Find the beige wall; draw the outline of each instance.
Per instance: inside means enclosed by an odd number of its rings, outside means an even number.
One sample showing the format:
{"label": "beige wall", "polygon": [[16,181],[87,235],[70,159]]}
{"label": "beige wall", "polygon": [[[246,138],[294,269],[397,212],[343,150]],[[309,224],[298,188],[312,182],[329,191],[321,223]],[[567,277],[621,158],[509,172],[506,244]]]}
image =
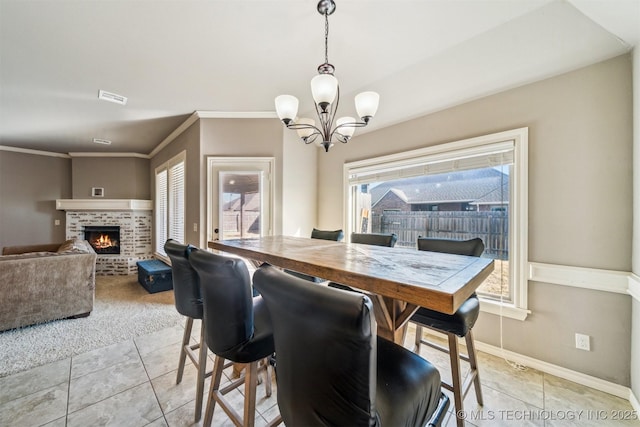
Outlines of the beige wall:
{"label": "beige wall", "polygon": [[[634,128],[633,159],[634,166],[633,184],[633,254],[632,271],[636,276],[640,276],[640,46],[636,46],[633,53],[633,95],[634,110],[633,118]],[[631,381],[632,389],[637,399],[640,400],[640,300],[635,299],[633,305],[632,336],[632,352]]]}
{"label": "beige wall", "polygon": [[206,243],[206,219],[207,197],[207,156],[252,157],[275,157],[275,173],[274,216],[274,234],[282,234],[282,206],[283,182],[282,178],[283,164],[282,126],[277,119],[201,119],[201,143],[202,157],[200,161],[201,172],[200,179],[200,213],[203,223],[201,238],[204,246]]}
{"label": "beige wall", "polygon": [[[206,247],[207,233],[206,227],[207,223],[206,213],[207,209],[207,156],[260,157],[276,157],[276,178],[275,205],[276,233],[282,233],[282,163],[282,128],[276,119],[199,119],[191,126],[152,158],[150,166],[151,193],[155,193],[154,182],[155,168],[181,152],[186,150],[186,179],[187,183],[185,220],[186,224],[186,242],[201,247]],[[198,232],[193,231],[193,223],[198,224]]]}
{"label": "beige wall", "polygon": [[151,196],[148,170],[150,160],[136,157],[74,157],[72,161],[72,198],[77,199],[87,199],[92,197],[92,187],[104,188],[104,199],[134,199],[149,200]]}
{"label": "beige wall", "polygon": [[[200,224],[200,195],[201,191],[200,184],[200,123],[196,122],[160,151],[150,161],[149,175],[152,198],[155,204],[155,169],[172,158],[184,151],[186,152],[185,173],[186,177],[185,211],[185,222],[186,226],[185,235],[185,243],[193,244],[200,247],[200,233],[193,231],[192,223],[196,223]],[[153,235],[153,247],[156,248],[155,233]]]}
{"label": "beige wall", "polygon": [[[529,127],[529,260],[545,263],[626,271],[631,269],[632,197],[632,137],[631,58],[626,55],[570,73],[501,93],[390,127],[358,136],[350,144],[336,146],[328,154],[319,156],[318,195],[319,225],[324,228],[343,227],[342,167],[344,163],[522,127]],[[630,385],[630,296],[532,283],[530,293],[532,316],[524,322],[505,319],[504,348],[523,354],[535,354],[539,359],[584,372],[624,385]],[[583,319],[582,332],[592,335],[593,351],[583,358],[565,350],[573,345],[573,335],[568,336],[568,330],[558,338],[562,343],[548,344],[549,325],[576,325],[575,318]],[[476,338],[489,343],[499,343],[496,316],[483,315],[476,327]],[[379,115],[387,108],[382,100]],[[535,348],[529,343],[540,343]]]}
{"label": "beige wall", "polygon": [[[55,199],[71,198],[71,159],[65,158],[30,154],[0,150],[0,247],[8,246],[60,242],[65,241],[65,212],[55,209]],[[60,220],[60,225],[55,225],[56,220]]]}
{"label": "beige wall", "polygon": [[317,158],[323,151],[314,145],[307,145],[302,142],[295,131],[285,129],[283,137],[284,148],[283,153],[283,235],[306,237],[310,236],[312,229],[317,226],[317,197],[316,190],[318,186],[317,175]]}

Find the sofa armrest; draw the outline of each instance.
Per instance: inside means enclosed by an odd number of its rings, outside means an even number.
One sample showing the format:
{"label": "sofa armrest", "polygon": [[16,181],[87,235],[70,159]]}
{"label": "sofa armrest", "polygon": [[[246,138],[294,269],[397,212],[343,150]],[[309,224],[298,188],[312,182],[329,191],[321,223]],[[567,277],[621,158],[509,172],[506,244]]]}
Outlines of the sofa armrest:
{"label": "sofa armrest", "polygon": [[63,243],[54,243],[50,244],[42,244],[19,246],[9,246],[3,248],[2,255],[22,254],[32,252],[56,252]]}

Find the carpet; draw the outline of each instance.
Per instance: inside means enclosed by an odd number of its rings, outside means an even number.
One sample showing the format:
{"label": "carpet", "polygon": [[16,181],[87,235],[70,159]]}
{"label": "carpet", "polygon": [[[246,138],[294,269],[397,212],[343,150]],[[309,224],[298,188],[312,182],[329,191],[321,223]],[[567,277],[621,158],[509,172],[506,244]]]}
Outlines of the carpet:
{"label": "carpet", "polygon": [[137,276],[129,276],[97,276],[94,308],[89,317],[77,319],[65,319],[7,331],[0,333],[0,377],[6,376],[89,351],[180,324],[184,318],[175,310],[173,290],[149,294],[137,281]]}

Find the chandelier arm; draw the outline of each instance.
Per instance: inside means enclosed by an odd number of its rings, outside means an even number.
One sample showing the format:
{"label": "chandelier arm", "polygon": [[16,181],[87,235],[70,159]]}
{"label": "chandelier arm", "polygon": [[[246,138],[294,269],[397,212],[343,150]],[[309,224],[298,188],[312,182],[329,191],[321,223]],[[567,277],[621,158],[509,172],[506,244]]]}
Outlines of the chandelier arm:
{"label": "chandelier arm", "polygon": [[338,109],[340,98],[340,89],[338,85],[337,89],[336,98],[334,102],[331,106],[330,111],[328,114],[330,116],[326,122],[325,127],[325,141],[330,142],[335,132],[335,129],[332,130],[331,128],[333,125],[336,113]]}
{"label": "chandelier arm", "polygon": [[315,141],[318,135],[322,135],[322,131],[317,127],[313,125],[307,124],[293,123],[289,123],[291,124],[286,125],[287,129],[293,130],[308,129],[313,129],[313,132],[309,136],[305,137],[301,137],[301,138],[305,144],[309,144]]}

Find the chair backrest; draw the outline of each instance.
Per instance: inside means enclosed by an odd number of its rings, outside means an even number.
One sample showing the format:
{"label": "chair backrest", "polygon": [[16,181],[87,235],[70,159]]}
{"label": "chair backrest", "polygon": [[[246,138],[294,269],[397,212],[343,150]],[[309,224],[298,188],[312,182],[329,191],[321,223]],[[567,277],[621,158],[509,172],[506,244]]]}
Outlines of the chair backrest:
{"label": "chair backrest", "polygon": [[340,241],[344,238],[344,234],[343,230],[336,230],[332,231],[328,230],[321,230],[314,228],[311,234],[311,238],[318,239],[328,240],[333,241]]}
{"label": "chair backrest", "polygon": [[484,242],[479,238],[475,238],[467,240],[455,240],[445,239],[425,238],[419,237],[417,241],[418,250],[472,256],[478,257],[481,256],[484,250]]}
{"label": "chair backrest", "polygon": [[198,249],[191,245],[184,245],[173,239],[170,239],[165,242],[164,249],[171,261],[173,286],[174,290],[174,297],[176,309],[180,314],[197,319],[203,319],[203,305],[199,280],[197,273],[192,267],[189,261],[190,255]]}
{"label": "chair backrest", "polygon": [[344,291],[314,284],[282,272],[271,266],[266,265],[259,268],[254,275],[254,285],[262,295],[272,321],[277,361],[278,405],[285,425],[295,426],[344,425],[374,425],[376,388],[376,327],[371,300],[363,294]]}
{"label": "chair backrest", "polygon": [[254,331],[253,300],[250,276],[245,262],[238,258],[225,256],[202,250],[192,252],[190,259],[191,264],[199,276],[202,291],[204,311],[203,315],[206,328],[206,342],[212,352],[224,358],[235,357],[236,350],[251,339]]}
{"label": "chair backrest", "polygon": [[397,235],[394,233],[387,234],[381,233],[352,233],[350,238],[351,243],[355,243],[380,246],[394,247],[397,241]]}

